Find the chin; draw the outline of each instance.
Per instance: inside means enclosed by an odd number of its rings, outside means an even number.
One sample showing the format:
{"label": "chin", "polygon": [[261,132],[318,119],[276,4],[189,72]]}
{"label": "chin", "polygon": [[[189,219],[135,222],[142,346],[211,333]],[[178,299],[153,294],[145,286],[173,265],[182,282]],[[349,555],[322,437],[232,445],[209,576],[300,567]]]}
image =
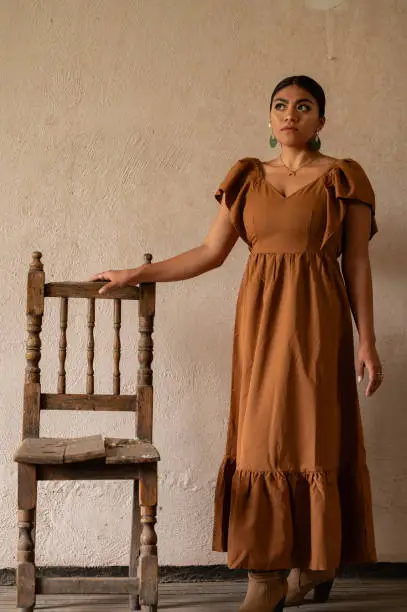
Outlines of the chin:
{"label": "chin", "polygon": [[283,132],[280,138],[280,142],[282,145],[296,147],[301,148],[305,148],[307,145],[307,140],[302,136],[295,132]]}

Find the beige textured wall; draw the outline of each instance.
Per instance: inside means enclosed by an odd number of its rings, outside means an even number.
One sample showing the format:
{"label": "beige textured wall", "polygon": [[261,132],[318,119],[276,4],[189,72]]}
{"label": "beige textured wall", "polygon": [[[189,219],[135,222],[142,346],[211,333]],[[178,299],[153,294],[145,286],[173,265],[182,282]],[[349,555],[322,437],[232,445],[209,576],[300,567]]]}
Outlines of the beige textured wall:
{"label": "beige textured wall", "polygon": [[[217,210],[212,192],[235,159],[249,155],[268,158],[268,99],[275,81],[291,73],[307,73],[321,81],[328,96],[327,125],[322,135],[325,153],[356,158],[365,167],[377,191],[379,232],[372,244],[377,339],[386,374],[386,384],[375,398],[362,401],[368,456],[372,474],[378,547],[381,560],[407,560],[407,495],[405,398],[407,393],[406,304],[405,262],[406,258],[405,172],[407,152],[405,60],[407,49],[407,2],[403,0],[106,0],[0,0],[0,12],[1,282],[2,324],[1,328],[0,517],[0,568],[15,564],[16,468],[11,459],[20,433],[25,331],[25,276],[32,249],[42,249],[48,279],[85,279],[92,271],[137,265],[148,250],[159,260],[199,244]],[[210,553],[213,490],[223,451],[228,409],[233,321],[236,296],[247,253],[240,243],[220,270],[187,282],[159,286],[155,341],[155,440],[162,453],[159,520],[160,559],[163,564],[208,564],[223,561],[223,556]],[[126,564],[130,510],[128,487],[115,483],[54,483],[41,487],[37,562],[52,565]],[[80,434],[95,432],[132,435],[131,419],[96,415],[53,416],[44,421],[43,433]],[[73,306],[70,320],[69,387],[72,392],[83,392],[86,367],[85,326],[79,305]],[[97,387],[108,393],[111,376],[111,310],[106,306],[99,308]],[[44,390],[55,391],[57,327],[56,312],[51,308],[43,348],[52,352],[53,360],[43,364]],[[133,390],[135,367],[134,309],[125,308],[124,347],[126,389]]]}

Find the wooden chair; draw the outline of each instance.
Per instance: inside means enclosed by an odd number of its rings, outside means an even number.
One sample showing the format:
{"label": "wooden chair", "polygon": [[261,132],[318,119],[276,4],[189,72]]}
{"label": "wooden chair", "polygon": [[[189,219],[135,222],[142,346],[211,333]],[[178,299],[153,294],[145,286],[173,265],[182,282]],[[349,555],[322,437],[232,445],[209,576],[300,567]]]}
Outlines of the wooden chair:
{"label": "wooden chair", "polygon": [[[155,310],[155,283],[117,289],[108,295],[99,295],[98,291],[104,282],[54,282],[45,284],[41,253],[35,252],[29,269],[27,301],[27,327],[28,331],[22,433],[22,442],[15,455],[18,466],[18,525],[17,606],[21,612],[33,612],[37,594],[129,594],[130,611],[156,612],[158,602],[158,576],[157,537],[155,532],[157,495],[157,463],[160,456],[152,443],[153,395],[153,379],[151,365],[153,357],[153,343],[152,338]],[[37,482],[41,480],[110,480],[133,480],[133,501],[129,578],[88,578],[36,577],[35,560],[35,533]],[[107,438],[100,436],[71,439],[39,438],[41,410],[129,411],[135,413],[135,438],[130,440]],[[67,347],[68,298],[85,298],[88,302],[87,393],[79,395],[66,395],[66,374],[65,367]],[[113,304],[114,348],[113,395],[94,394],[94,335],[96,299],[111,299]],[[42,393],[40,383],[41,333],[45,298],[60,298],[60,324],[58,394]],[[121,300],[138,300],[139,330],[138,358],[139,364],[136,395],[120,395],[120,356]],[[145,254],[145,263],[150,264],[153,256]]]}

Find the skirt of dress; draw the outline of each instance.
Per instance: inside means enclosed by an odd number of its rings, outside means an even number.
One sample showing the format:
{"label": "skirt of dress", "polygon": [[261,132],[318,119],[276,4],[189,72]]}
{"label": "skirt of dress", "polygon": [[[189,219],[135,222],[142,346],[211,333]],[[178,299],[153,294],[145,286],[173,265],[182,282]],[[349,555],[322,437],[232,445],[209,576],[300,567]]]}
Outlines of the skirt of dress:
{"label": "skirt of dress", "polygon": [[264,570],[296,568],[322,570],[336,568],[342,563],[366,563],[376,561],[370,481],[366,460],[355,373],[352,322],[347,295],[337,261],[322,253],[304,252],[288,254],[254,253],[250,255],[238,298],[233,353],[231,407],[225,457],[220,468],[215,495],[214,551],[228,551],[228,567]]}

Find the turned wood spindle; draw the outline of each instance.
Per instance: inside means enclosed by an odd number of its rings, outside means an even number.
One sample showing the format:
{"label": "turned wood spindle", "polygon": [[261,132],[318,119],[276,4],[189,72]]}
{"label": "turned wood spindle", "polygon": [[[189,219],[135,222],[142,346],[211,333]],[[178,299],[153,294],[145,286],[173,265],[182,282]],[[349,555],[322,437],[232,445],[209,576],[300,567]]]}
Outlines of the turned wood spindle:
{"label": "turned wood spindle", "polygon": [[121,377],[120,368],[121,346],[120,332],[121,326],[121,299],[114,299],[114,333],[115,331],[114,340],[113,357],[114,361],[113,384],[113,395],[120,395]]}
{"label": "turned wood spindle", "polygon": [[141,506],[141,521],[142,529],[140,539],[140,557],[155,555],[157,555],[157,535],[155,530],[156,516],[156,506]]}
{"label": "turned wood spindle", "polygon": [[18,527],[19,533],[17,549],[18,561],[20,563],[32,563],[34,560],[34,544],[32,536],[32,531],[34,527],[34,510],[19,510],[18,515]]}
{"label": "turned wood spindle", "polygon": [[67,338],[66,334],[68,318],[68,298],[61,298],[60,309],[60,329],[59,352],[59,361],[58,384],[58,393],[62,394],[66,394],[66,371],[65,367],[67,351]]}
{"label": "turned wood spindle", "polygon": [[26,359],[27,363],[25,373],[26,371],[26,383],[40,383],[40,371],[39,362],[41,358],[41,341],[40,336],[42,324],[42,315],[29,315],[27,317],[27,328],[28,336],[26,346]]}
{"label": "turned wood spindle", "polygon": [[87,373],[87,394],[94,394],[94,349],[95,345],[94,338],[95,316],[95,298],[90,298],[88,301],[88,334],[87,357],[88,366]]}
{"label": "turned wood spindle", "polygon": [[40,371],[39,362],[41,358],[41,342],[40,335],[42,326],[43,306],[44,297],[43,288],[44,282],[43,265],[41,261],[42,254],[39,252],[34,252],[32,261],[30,265],[29,274],[27,305],[27,329],[28,335],[26,345],[26,358],[25,383],[40,383]]}
{"label": "turned wood spindle", "polygon": [[139,328],[140,336],[138,346],[138,358],[140,366],[138,372],[138,385],[145,386],[152,386],[153,374],[151,366],[153,359],[153,348],[154,346],[152,337],[153,327],[153,316],[139,316]]}
{"label": "turned wood spindle", "polygon": [[[151,366],[153,359],[153,351],[154,345],[152,337],[152,334],[154,330],[154,311],[151,313],[141,311],[139,315],[139,329],[138,358],[139,363],[138,378],[138,386],[152,386],[153,378],[153,372]],[[151,264],[152,260],[152,254],[145,254],[144,259],[146,264]],[[150,296],[154,301],[154,296]],[[147,309],[149,308],[150,304],[148,304]]]}

